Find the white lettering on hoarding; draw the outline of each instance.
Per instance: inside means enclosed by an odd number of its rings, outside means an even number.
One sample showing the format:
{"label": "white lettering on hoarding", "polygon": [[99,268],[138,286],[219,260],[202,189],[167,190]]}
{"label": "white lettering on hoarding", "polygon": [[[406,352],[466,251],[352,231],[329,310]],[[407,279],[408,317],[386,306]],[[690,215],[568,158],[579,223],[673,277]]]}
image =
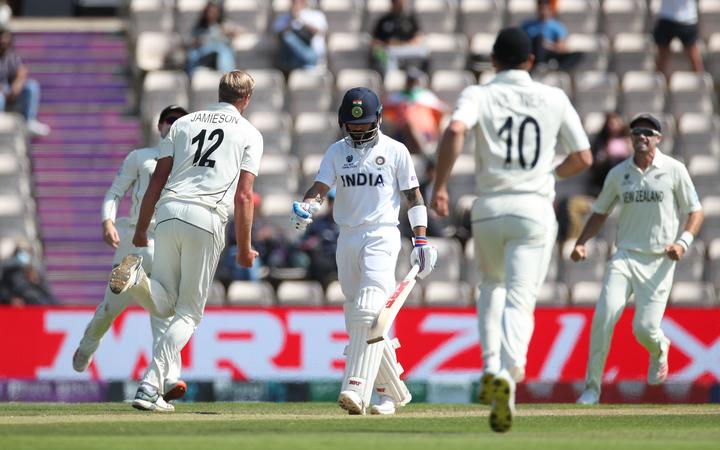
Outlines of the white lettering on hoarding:
{"label": "white lettering on hoarding", "polygon": [[556,336],[541,369],[539,376],[539,381],[555,381],[560,379],[563,369],[570,358],[575,348],[585,326],[586,320],[584,314],[578,314],[569,313],[557,316],[557,321],[560,325],[560,331]]}
{"label": "white lettering on hoarding", "polygon": [[690,363],[678,372],[673,373],[669,378],[670,381],[692,381],[702,376],[707,372],[711,373],[716,380],[720,380],[720,338],[716,339],[711,345],[706,346],[695,337],[670,318],[667,317],[662,320],[661,327],[664,332],[671,341],[674,348],[680,350],[690,358]]}

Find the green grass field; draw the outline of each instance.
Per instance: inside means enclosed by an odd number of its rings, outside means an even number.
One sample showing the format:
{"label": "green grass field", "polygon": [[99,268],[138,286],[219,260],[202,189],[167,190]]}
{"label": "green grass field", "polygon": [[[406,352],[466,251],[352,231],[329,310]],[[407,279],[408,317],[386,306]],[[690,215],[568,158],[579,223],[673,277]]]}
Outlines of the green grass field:
{"label": "green grass field", "polygon": [[511,431],[505,434],[490,432],[487,422],[488,408],[477,405],[447,405],[425,404],[410,405],[393,417],[347,416],[335,405],[327,403],[179,403],[175,414],[144,413],[134,410],[127,404],[48,404],[0,403],[0,450],[48,449],[57,450],[103,450],[155,448],[165,450],[201,449],[217,450],[232,449],[379,449],[384,450],[413,449],[513,449],[542,448],[546,450],[567,449],[624,449],[649,448],[654,450],[676,448],[699,449],[717,449],[720,441],[720,405],[614,405],[589,408],[572,405],[521,405]]}

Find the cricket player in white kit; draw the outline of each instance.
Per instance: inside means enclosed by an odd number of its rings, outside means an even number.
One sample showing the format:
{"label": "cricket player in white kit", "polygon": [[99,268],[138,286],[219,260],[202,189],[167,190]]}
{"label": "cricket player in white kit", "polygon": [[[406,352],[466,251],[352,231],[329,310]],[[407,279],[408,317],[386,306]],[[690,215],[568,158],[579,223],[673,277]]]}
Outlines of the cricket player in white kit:
{"label": "cricket player in white kit", "polygon": [[311,217],[330,189],[336,187],[333,216],[340,229],[336,255],[339,281],[346,299],[344,306],[345,320],[349,338],[344,376],[338,404],[350,414],[365,414],[375,385],[381,402],[369,409],[372,414],[394,414],[396,407],[406,405],[411,399],[410,393],[400,378],[402,368],[396,358],[397,341],[367,344],[370,329],[381,308],[395,288],[395,270],[402,239],[397,225],[402,193],[409,205],[408,217],[415,236],[411,262],[420,266],[418,277],[424,278],[434,269],[438,251],[429,244],[425,234],[427,223],[427,210],[419,190],[413,163],[408,150],[403,144],[384,135],[379,130],[382,108],[376,93],[366,88],[353,88],[346,92],[339,110],[339,125],[348,136],[329,147],[323,158],[313,186],[307,191],[302,202],[294,202],[291,220],[297,229],[302,230],[313,221]]}
{"label": "cricket player in white kit", "polygon": [[[493,63],[498,73],[492,81],[484,85],[467,87],[460,95],[450,123],[439,144],[437,172],[432,205],[441,217],[449,212],[448,181],[454,162],[462,149],[465,133],[471,129],[476,135],[476,192],[478,196],[471,213],[476,262],[481,279],[477,303],[480,337],[484,363],[483,387],[486,393],[480,395],[493,405],[489,423],[494,431],[507,431],[512,423],[515,384],[524,378],[527,351],[534,327],[533,312],[537,295],[545,277],[557,230],[553,206],[555,178],[564,178],[576,175],[590,166],[592,161],[589,143],[577,113],[562,90],[532,81],[528,72],[534,62],[529,37],[519,28],[506,28],[499,33],[493,48]],[[560,144],[570,153],[559,165],[555,166],[556,144]]]}
{"label": "cricket player in white kit", "polygon": [[[593,316],[585,390],[577,401],[582,404],[598,404],[603,372],[614,328],[631,294],[635,295],[635,312],[633,322],[633,332],[638,342],[648,350],[650,357],[647,379],[649,384],[662,384],[667,377],[670,341],[665,336],[660,326],[672,284],[676,261],[682,259],[701,227],[704,217],[696,191],[685,166],[680,162],[660,152],[657,146],[662,138],[660,121],[647,113],[634,117],[630,124],[634,155],[612,169],[606,177],[603,188],[593,207],[593,212],[578,239],[571,255],[574,262],[586,258],[585,243],[597,233],[616,204],[621,205],[616,240],[617,250],[607,265],[603,288]],[[683,214],[688,216],[682,233],[678,238],[678,225]]]}
{"label": "cricket player in white kit", "polygon": [[[140,253],[143,257],[143,269],[150,274],[153,258],[154,232],[148,233],[148,247],[139,248],[132,246],[132,238],[139,213],[141,200],[148,186],[156,165],[159,153],[158,147],[149,147],[134,150],[127,155],[103,201],[102,212],[103,237],[106,243],[116,249],[112,266],[117,266],[125,256],[134,253]],[[107,287],[103,300],[96,309],[73,356],[73,368],[79,372],[86,371],[102,338],[118,315],[134,300],[126,293],[116,295]],[[163,139],[168,133],[172,124],[188,112],[178,105],[170,105],[161,111],[157,127],[160,135]],[[183,396],[187,388],[186,383],[179,379],[181,367],[177,365],[172,367],[168,376],[169,382],[163,395],[166,401],[174,400]],[[153,340],[155,344],[168,327],[171,319],[152,316],[150,317]],[[129,216],[116,219],[120,201],[129,190],[131,194],[131,207]]]}
{"label": "cricket player in white kit", "polygon": [[137,409],[157,411],[174,411],[173,406],[166,403],[158,393],[163,391],[170,370],[201,320],[205,304],[220,254],[224,246],[225,225],[228,220],[228,209],[233,201],[238,245],[238,263],[243,267],[251,267],[257,253],[250,247],[253,212],[252,192],[254,180],[258,172],[263,149],[262,135],[240,114],[248,106],[255,81],[245,72],[233,71],[222,76],[219,87],[219,103],[181,118],[174,123],[168,135],[161,143],[158,164],[143,199],[133,242],[138,248],[148,245],[147,230],[155,208],[156,227],[155,260],[152,279],[144,273],[141,255],[128,255],[110,275],[110,289],[117,293],[127,291],[149,312],[160,317],[174,316],[167,330],[154,347],[153,360],[140,385],[132,405]]}

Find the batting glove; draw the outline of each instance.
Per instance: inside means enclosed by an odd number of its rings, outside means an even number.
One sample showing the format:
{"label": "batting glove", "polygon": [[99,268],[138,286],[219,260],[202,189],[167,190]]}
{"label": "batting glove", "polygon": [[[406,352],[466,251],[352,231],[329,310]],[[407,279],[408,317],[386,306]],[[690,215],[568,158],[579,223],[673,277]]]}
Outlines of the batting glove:
{"label": "batting glove", "polygon": [[417,264],[419,267],[418,277],[422,279],[426,278],[433,270],[437,261],[438,254],[436,248],[429,244],[427,237],[423,236],[418,236],[414,238],[414,247],[411,253],[410,258],[411,265]]}
{"label": "batting glove", "polygon": [[313,222],[311,215],[320,209],[320,205],[314,202],[307,203],[305,202],[293,202],[292,212],[290,220],[295,229],[299,231],[305,231],[308,225]]}

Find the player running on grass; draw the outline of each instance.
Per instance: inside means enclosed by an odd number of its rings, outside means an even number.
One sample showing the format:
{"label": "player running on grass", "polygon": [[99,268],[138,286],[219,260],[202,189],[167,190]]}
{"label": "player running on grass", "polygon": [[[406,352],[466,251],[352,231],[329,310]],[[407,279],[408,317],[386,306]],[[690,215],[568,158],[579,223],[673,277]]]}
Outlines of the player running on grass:
{"label": "player running on grass", "polygon": [[[116,267],[127,254],[139,252],[143,257],[143,268],[150,274],[153,259],[154,239],[154,231],[148,233],[148,247],[138,248],[132,244],[132,237],[139,213],[141,200],[149,183],[156,166],[159,151],[158,146],[133,150],[128,154],[105,197],[102,208],[103,238],[107,244],[116,249],[112,264]],[[102,338],[118,315],[134,300],[128,293],[115,294],[107,287],[103,300],[96,309],[73,356],[72,364],[75,371],[81,372],[86,371]],[[180,378],[181,365],[179,360],[170,369],[163,397],[167,402],[184,396],[187,386]],[[162,139],[166,136],[174,122],[188,113],[185,109],[176,105],[170,105],[160,112],[157,128]],[[169,325],[171,319],[150,315],[153,344],[158,341]],[[121,198],[131,189],[132,202],[129,217],[116,218]]]}
{"label": "player running on grass", "polygon": [[142,202],[133,242],[138,248],[148,245],[147,229],[156,206],[156,227],[155,260],[152,279],[143,271],[141,255],[128,255],[111,273],[109,284],[114,293],[127,291],[148,311],[162,317],[175,316],[153,349],[153,359],[139,387],[132,405],[137,409],[157,411],[173,411],[174,407],[163,400],[159,393],[164,392],[172,367],[179,359],[181,350],[187,343],[202,319],[204,308],[225,238],[225,226],[233,199],[238,247],[237,261],[243,267],[251,267],[257,253],[250,247],[253,212],[253,184],[259,169],[263,148],[262,135],[241,114],[249,103],[255,82],[246,72],[232,71],[222,76],[219,86],[219,103],[188,115],[175,122],[166,138],[161,142],[158,163]]}
{"label": "player running on grass", "polygon": [[[635,312],[633,322],[633,332],[638,342],[648,350],[650,359],[647,377],[648,384],[662,384],[668,376],[669,341],[665,336],[660,326],[672,284],[676,261],[682,259],[701,227],[704,217],[696,191],[685,166],[680,162],[660,152],[657,146],[662,138],[660,122],[653,115],[643,114],[634,118],[630,123],[634,155],[618,165],[608,173],[602,190],[593,207],[593,211],[575,245],[571,257],[575,262],[586,258],[585,243],[597,233],[616,204],[621,205],[616,242],[617,250],[608,263],[603,286],[593,317],[585,389],[578,400],[579,404],[598,404],[603,372],[614,328],[631,294],[635,294]],[[677,238],[679,221],[687,213],[687,219],[682,234]]]}
{"label": "player running on grass", "polygon": [[[507,431],[511,426],[514,409],[515,383],[524,379],[526,356],[534,325],[533,312],[537,295],[544,280],[556,236],[557,226],[553,206],[555,178],[566,178],[577,174],[589,167],[592,161],[589,143],[577,113],[562,90],[532,81],[528,72],[534,61],[528,36],[520,28],[506,28],[499,33],[494,44],[492,58],[498,74],[491,82],[481,86],[470,86],[461,93],[450,123],[439,144],[437,170],[432,205],[440,216],[448,215],[449,205],[447,185],[454,162],[462,150],[465,133],[471,129],[475,134],[476,190],[478,197],[472,208],[472,227],[477,269],[481,274],[480,292],[477,302],[480,336],[484,362],[481,396],[491,403],[490,427],[495,431]],[[570,154],[555,168],[556,146],[559,142]]]}
{"label": "player running on grass", "polygon": [[376,94],[368,88],[352,88],[345,93],[338,115],[339,125],[348,136],[328,147],[313,185],[305,194],[302,202],[294,202],[291,220],[298,230],[303,230],[313,221],[311,217],[330,189],[336,187],[333,216],[340,229],[336,255],[339,281],[346,300],[344,305],[345,321],[349,339],[344,376],[338,404],[350,414],[366,414],[374,385],[380,397],[380,403],[369,410],[373,414],[394,414],[397,406],[403,406],[411,400],[411,395],[400,378],[402,367],[398,364],[395,352],[397,341],[366,344],[370,328],[389,295],[395,290],[395,271],[401,240],[398,224],[401,193],[409,205],[408,217],[415,236],[411,262],[420,266],[419,277],[424,278],[433,270],[437,257],[437,250],[429,244],[425,235],[427,223],[427,210],[418,188],[418,182],[409,152],[404,145],[384,135],[379,131],[382,107]]}

